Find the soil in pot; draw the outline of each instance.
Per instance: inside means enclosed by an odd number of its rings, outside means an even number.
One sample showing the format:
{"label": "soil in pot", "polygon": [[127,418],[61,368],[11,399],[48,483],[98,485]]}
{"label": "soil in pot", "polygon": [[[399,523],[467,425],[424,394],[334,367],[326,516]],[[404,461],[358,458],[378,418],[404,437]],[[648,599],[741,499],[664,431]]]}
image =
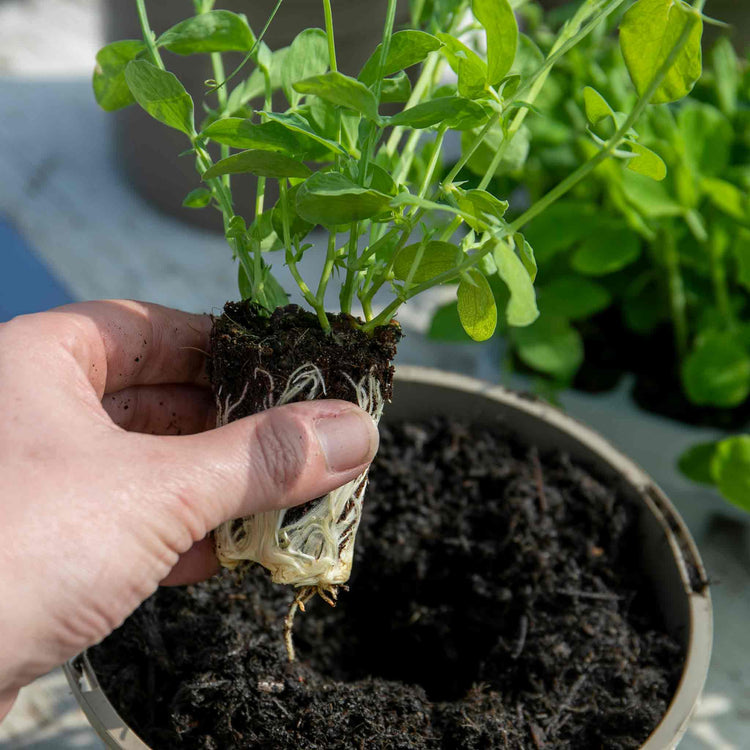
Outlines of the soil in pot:
{"label": "soil in pot", "polygon": [[562,455],[543,456],[513,441],[502,430],[436,420],[384,428],[358,539],[352,585],[334,610],[317,599],[296,625],[297,663],[288,664],[281,632],[292,590],[271,584],[263,568],[227,573],[198,586],[159,590],[123,626],[89,653],[104,689],[125,720],[154,748],[302,748],[306,749],[397,748],[557,748],[639,748],[666,711],[683,666],[683,650],[664,630],[646,577],[639,569],[635,511],[611,488]]}

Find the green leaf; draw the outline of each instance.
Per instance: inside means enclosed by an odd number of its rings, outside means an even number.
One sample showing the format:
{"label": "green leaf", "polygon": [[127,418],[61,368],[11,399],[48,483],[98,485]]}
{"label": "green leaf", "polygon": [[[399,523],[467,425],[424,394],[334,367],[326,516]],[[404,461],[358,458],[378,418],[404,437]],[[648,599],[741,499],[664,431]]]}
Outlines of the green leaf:
{"label": "green leaf", "polygon": [[739,222],[750,224],[750,198],[748,194],[729,182],[716,178],[703,178],[701,184],[711,203],[717,208]]}
{"label": "green leaf", "polygon": [[[440,48],[443,44],[436,37],[423,31],[413,30],[405,30],[394,33],[391,38],[383,76],[386,77],[419,63],[423,61],[429,53]],[[356,78],[369,87],[376,83],[381,56],[382,44],[379,44]]]}
{"label": "green leaf", "polygon": [[648,177],[627,170],[622,173],[622,180],[621,185],[625,196],[630,204],[645,218],[651,218],[655,219],[679,216],[684,216],[685,208],[673,198],[664,182],[658,182]]}
{"label": "green leaf", "polygon": [[138,40],[125,40],[112,43],[99,50],[96,56],[96,63],[92,83],[96,100],[100,107],[106,111],[115,111],[134,103],[135,99],[131,93],[125,78],[125,69],[128,63],[146,48],[143,42]]}
{"label": "green leaf", "polygon": [[342,174],[335,172],[317,172],[304,183],[297,194],[296,204],[298,213],[309,222],[326,226],[333,226],[371,218],[385,209],[391,200],[389,196],[372,189],[363,188]]}
{"label": "green leaf", "polygon": [[418,104],[394,115],[384,119],[388,124],[396,126],[405,126],[417,129],[422,129],[432,127],[436,125],[444,125],[453,130],[464,130],[474,128],[486,121],[489,115],[484,108],[475,102],[461,97],[439,97]]}
{"label": "green leaf", "polygon": [[629,142],[630,151],[638,155],[627,160],[627,168],[632,171],[650,178],[657,181],[661,181],[666,177],[667,169],[665,164],[661,157],[646,147],[636,142]]}
{"label": "green leaf", "polygon": [[564,318],[571,320],[585,319],[606,308],[610,305],[612,298],[608,290],[600,284],[587,278],[574,275],[567,275],[556,278],[540,289],[540,305],[543,315]]}
{"label": "green leaf", "polygon": [[382,83],[381,96],[381,103],[402,102],[406,102],[409,98],[412,92],[411,82],[407,74],[402,71],[391,78],[385,78]]}
{"label": "green leaf", "polygon": [[125,78],[129,88],[139,105],[154,118],[164,124],[181,131],[190,137],[194,134],[193,103],[191,98],[174,74],[160,69],[145,60],[133,60],[126,65]]}
{"label": "green leaf", "polygon": [[509,71],[515,58],[518,44],[518,27],[512,7],[508,0],[473,0],[472,5],[473,14],[485,29],[487,42],[487,79],[489,84],[494,86],[498,84]]}
{"label": "green leaf", "polygon": [[677,116],[677,124],[682,137],[685,160],[692,171],[704,176],[718,176],[725,170],[730,161],[731,147],[734,136],[731,124],[718,109],[708,104],[688,101],[681,108]]}
{"label": "green leaf", "polygon": [[497,269],[497,273],[509,290],[509,298],[505,311],[507,321],[510,326],[526,326],[532,323],[539,315],[534,288],[529,273],[521,260],[505,241],[497,241],[493,251],[493,256]]}
{"label": "green leaf", "polygon": [[741,80],[741,67],[733,46],[728,37],[724,36],[718,39],[711,52],[711,58],[717,97],[721,111],[730,118],[736,113]]}
{"label": "green leaf", "polygon": [[264,115],[270,120],[282,126],[293,133],[299,134],[305,138],[310,139],[326,147],[335,153],[345,153],[341,146],[336,142],[321,135],[314,130],[307,120],[297,114],[293,113],[282,114],[282,113],[265,112]]}
{"label": "green leaf", "polygon": [[471,338],[464,329],[459,318],[457,302],[454,301],[439,308],[433,315],[427,335],[430,339],[449,342],[470,342]]}
{"label": "green leaf", "polygon": [[711,465],[711,474],[715,479],[720,491],[725,498],[745,511],[750,511],[750,435],[740,435],[722,440],[717,447]]}
{"label": "green leaf", "polygon": [[255,38],[244,16],[225,10],[213,10],[187,19],[170,28],[157,39],[157,45],[179,55],[189,55],[199,53],[238,51],[246,52],[251,50],[255,42]]}
{"label": "green leaf", "polygon": [[542,266],[559,253],[571,248],[590,234],[597,232],[601,222],[596,205],[570,200],[561,200],[552,205],[534,219],[525,230],[525,235],[535,249],[538,261]]}
{"label": "green leaf", "polygon": [[293,88],[294,84],[306,78],[324,73],[329,68],[329,53],[326,33],[321,29],[313,28],[302,31],[293,41],[282,63],[281,72],[282,85],[286,96],[292,106],[296,107],[301,97]]}
{"label": "green leaf", "polygon": [[513,238],[515,245],[515,250],[519,258],[526,269],[532,284],[536,279],[538,268],[533,248],[522,233],[516,233]]}
{"label": "green leaf", "polygon": [[623,224],[618,222],[612,222],[608,225],[601,227],[583,240],[580,246],[572,256],[571,263],[573,268],[583,274],[595,276],[604,275],[618,271],[635,261],[640,256],[641,248],[639,238]]}
{"label": "green leaf", "polygon": [[475,52],[458,40],[446,33],[440,32],[435,35],[444,45],[441,49],[441,53],[444,54],[449,64],[458,77],[458,91],[461,96],[472,99],[480,97],[485,94],[487,82],[487,65]]}
{"label": "green leaf", "polygon": [[518,356],[525,364],[533,369],[546,374],[562,382],[570,382],[583,361],[584,355],[583,341],[579,333],[563,318],[544,315],[528,327],[512,329],[511,336]]}
{"label": "green leaf", "polygon": [[202,208],[206,206],[210,203],[212,196],[211,190],[201,187],[193,190],[187,195],[183,201],[182,206],[190,208]]}
{"label": "green leaf", "polygon": [[[525,164],[530,148],[530,133],[526,126],[522,125],[505,149],[503,156],[495,171],[494,176],[501,177],[519,169]],[[476,174],[483,177],[490,163],[503,142],[505,137],[500,127],[493,127],[485,137],[484,141],[476,149],[467,163],[467,167]],[[466,150],[474,141],[477,133],[473,131],[462,133],[462,150]]]}
{"label": "green leaf", "polygon": [[643,96],[654,81],[660,69],[665,63],[687,24],[693,24],[687,42],[673,63],[651,99],[652,104],[664,103],[676,101],[687,95],[702,74],[701,51],[702,21],[698,12],[680,0],[637,0],[624,15],[620,25],[620,46],[631,79],[639,95]]}
{"label": "green leaf", "polygon": [[462,326],[468,335],[475,341],[483,341],[489,339],[494,333],[497,322],[497,310],[494,296],[489,284],[483,275],[477,269],[469,269],[468,274],[470,281],[463,277],[459,284],[457,292],[457,309]]}
{"label": "green leaf", "polygon": [[[432,240],[424,244],[421,258],[412,278],[412,283],[418,284],[428,281],[445,272],[452,270],[457,264],[460,257],[460,252],[457,247],[447,242]],[[424,243],[416,243],[403,247],[396,256],[393,267],[394,277],[399,280],[406,280],[420,248]]]}
{"label": "green leaf", "polygon": [[299,140],[284,127],[274,122],[254,123],[250,119],[236,118],[226,118],[215,121],[204,129],[200,135],[209,138],[218,143],[241,149],[255,149],[281,151],[292,154],[301,151]]}
{"label": "green leaf", "polygon": [[697,405],[710,405],[729,408],[740,404],[750,395],[750,357],[745,347],[741,345],[731,333],[721,332],[713,332],[700,338],[695,348],[687,357],[682,368],[682,380],[687,395]]}
{"label": "green leaf", "polygon": [[237,174],[250,173],[258,176],[279,179],[294,177],[304,178],[312,173],[306,165],[279,152],[255,149],[251,149],[230,156],[217,162],[202,174],[202,179],[207,180],[227,174]]}
{"label": "green leaf", "polygon": [[460,209],[471,218],[467,219],[467,224],[476,231],[486,231],[487,224],[500,223],[509,205],[507,201],[500,200],[486,190],[473,189],[458,194],[457,203]]}
{"label": "green leaf", "polygon": [[597,125],[600,121],[608,117],[612,117],[613,123],[615,120],[615,113],[601,94],[592,87],[586,86],[583,91],[584,107],[587,120],[593,126]]}
{"label": "green leaf", "polygon": [[711,470],[712,461],[716,452],[718,441],[712,441],[693,445],[681,454],[678,460],[678,469],[689,479],[695,482],[710,485],[715,484]]}
{"label": "green leaf", "polygon": [[293,86],[294,90],[303,95],[314,95],[334,105],[355,111],[374,121],[378,120],[378,106],[374,95],[367,86],[355,79],[337,72],[329,72],[296,82]]}

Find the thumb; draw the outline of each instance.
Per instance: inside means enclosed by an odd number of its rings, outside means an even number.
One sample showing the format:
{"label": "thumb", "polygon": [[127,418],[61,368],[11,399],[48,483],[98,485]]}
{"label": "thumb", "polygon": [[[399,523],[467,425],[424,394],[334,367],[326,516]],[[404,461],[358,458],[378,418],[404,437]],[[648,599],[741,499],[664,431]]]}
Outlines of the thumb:
{"label": "thumb", "polygon": [[197,515],[185,522],[202,521],[195,530],[194,541],[224,521],[256,513],[295,505],[321,496],[357,477],[368,466],[378,447],[378,431],[371,417],[352,403],[334,400],[319,400],[277,407],[200,434],[176,438],[163,438],[173,443],[181,473],[178,510]]}

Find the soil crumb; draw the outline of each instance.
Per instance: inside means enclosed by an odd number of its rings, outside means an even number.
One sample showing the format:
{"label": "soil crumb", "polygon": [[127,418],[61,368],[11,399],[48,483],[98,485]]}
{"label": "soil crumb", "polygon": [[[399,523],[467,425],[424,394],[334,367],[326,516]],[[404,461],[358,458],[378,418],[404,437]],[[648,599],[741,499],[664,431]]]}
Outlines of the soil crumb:
{"label": "soil crumb", "polygon": [[564,455],[542,456],[510,439],[502,430],[436,420],[382,427],[381,449],[373,466],[349,593],[343,593],[335,610],[316,600],[296,623],[297,664],[287,663],[281,627],[293,591],[271,584],[262,567],[222,575],[196,586],[161,589],[90,655],[105,691],[126,721],[153,748],[316,750],[372,749],[483,750],[489,748],[620,749],[640,747],[665,713],[683,667],[683,649],[664,629],[646,579],[638,568],[635,512],[618,495]]}

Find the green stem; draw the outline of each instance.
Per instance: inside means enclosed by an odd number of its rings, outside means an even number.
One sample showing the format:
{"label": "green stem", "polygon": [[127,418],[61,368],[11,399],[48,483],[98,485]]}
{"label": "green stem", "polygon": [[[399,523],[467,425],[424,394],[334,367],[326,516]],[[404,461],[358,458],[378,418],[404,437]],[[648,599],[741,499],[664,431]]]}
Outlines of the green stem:
{"label": "green stem", "polygon": [[[503,235],[493,238],[498,240],[507,235],[513,234],[534,218],[578,183],[609,156],[620,143],[646,107],[687,42],[695,19],[691,19],[685,26],[679,38],[643,95],[622,125],[598,153],[550,191],[516,220],[503,230]],[[453,280],[464,271],[474,266],[494,248],[494,242],[490,241],[454,269],[444,272],[404,293],[404,299],[396,299],[377,316],[362,328],[369,331],[376,326],[387,323],[403,302],[432,287]]]}
{"label": "green stem", "polygon": [[331,0],[323,0],[325,20],[326,32],[328,44],[330,67],[332,72],[337,72],[337,65],[332,17]]}
{"label": "green stem", "polygon": [[162,70],[166,70],[164,64],[161,58],[155,43],[155,36],[150,27],[145,6],[145,0],[136,0],[138,15],[143,37],[150,57],[153,63]]}
{"label": "green stem", "polygon": [[[433,77],[437,72],[439,68],[440,56],[435,52],[429,54],[429,56],[411,93],[404,107],[405,111],[420,102],[425,92],[431,88],[433,81]],[[385,147],[387,156],[391,159],[395,154],[405,128],[402,126],[397,126],[393,128]]]}
{"label": "green stem", "polygon": [[[211,53],[211,61],[215,81],[223,80],[224,76],[224,67],[221,53]],[[219,110],[219,118],[225,118],[227,114],[226,111],[228,97],[226,87],[222,87],[217,90],[217,95]],[[220,147],[221,159],[229,157],[229,147],[223,144]],[[230,174],[222,175],[222,181],[227,189],[231,189],[231,185]]]}
{"label": "green stem", "polygon": [[297,267],[296,261],[292,247],[288,207],[288,198],[286,180],[280,179],[279,186],[283,232],[283,240],[285,248],[285,260],[294,279],[308,304],[315,310],[322,328],[326,332],[330,331],[330,324],[325,313],[324,308],[318,301],[302,278]]}
{"label": "green stem", "polygon": [[679,38],[643,95],[620,127],[610,139],[601,147],[600,151],[545,195],[512,223],[509,227],[509,233],[514,233],[519,230],[567,192],[590,173],[616,149],[643,112],[687,42],[695,19],[691,19],[686,24]]}
{"label": "green stem", "polygon": [[670,310],[677,352],[680,361],[683,361],[687,353],[688,343],[688,329],[686,313],[686,301],[684,287],[680,267],[680,262],[673,232],[664,230],[660,232],[657,239],[664,258],[667,271]]}
{"label": "green stem", "polygon": [[735,328],[736,322],[731,307],[731,303],[727,283],[725,267],[721,259],[723,255],[720,236],[716,232],[712,232],[708,242],[712,284],[716,306],[726,326],[731,329]]}
{"label": "green stem", "polygon": [[336,249],[335,245],[336,235],[335,231],[331,230],[329,234],[325,264],[322,270],[321,275],[316,294],[316,299],[322,307],[325,303],[325,294],[330,277],[334,266]]}

